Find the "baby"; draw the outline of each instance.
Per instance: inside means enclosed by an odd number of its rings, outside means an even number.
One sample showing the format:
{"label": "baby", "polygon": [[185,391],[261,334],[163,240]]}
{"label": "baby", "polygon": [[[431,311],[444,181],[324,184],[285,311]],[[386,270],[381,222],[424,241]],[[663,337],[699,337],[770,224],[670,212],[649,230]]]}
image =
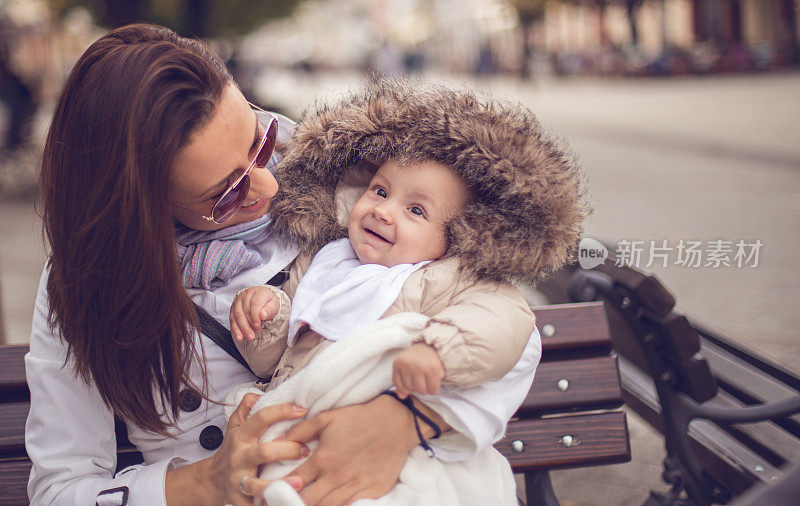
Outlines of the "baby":
{"label": "baby", "polygon": [[[443,257],[448,249],[446,230],[448,221],[462,213],[465,205],[473,200],[472,192],[452,168],[432,160],[402,164],[396,160],[387,160],[377,171],[363,194],[355,203],[349,215],[348,233],[349,241],[333,243],[321,251],[312,263],[309,271],[323,265],[332,266],[328,259],[332,250],[344,248],[345,254],[338,261],[356,259],[362,264],[371,264],[392,268],[403,277],[409,275],[429,262]],[[255,286],[242,291],[236,296],[231,309],[231,330],[236,340],[264,338],[261,329],[277,329],[269,335],[268,346],[283,346],[286,342],[281,335],[276,340],[278,329],[285,328],[284,322],[276,319],[282,304],[289,305],[288,296],[282,299],[280,291],[268,286]],[[402,399],[411,394],[437,394],[446,371],[434,345],[420,340],[398,355],[393,364],[393,381],[398,394]],[[512,311],[501,311],[504,315],[515,318],[514,335],[502,335],[497,338],[515,341],[514,353],[498,358],[496,346],[484,352],[475,349],[475,355],[485,355],[485,370],[506,373],[518,360],[533,329],[534,318],[521,297],[514,297],[516,289],[504,287],[496,302],[499,306],[506,303],[505,297],[517,299]],[[263,348],[255,353],[245,345],[243,354],[258,376],[269,372],[269,366],[263,367]],[[387,274],[391,269],[371,269],[367,275],[376,279]],[[301,280],[295,295],[313,288]],[[486,339],[475,342],[464,341],[464,346],[485,345]],[[411,308],[422,312],[424,296],[419,306]],[[458,354],[471,354],[468,349],[460,349]],[[359,317],[359,326],[368,322]],[[498,289],[492,286],[486,296]],[[303,312],[293,310],[290,317]],[[349,270],[358,276],[358,268]],[[504,323],[496,321],[497,329]],[[480,374],[476,368],[471,376]],[[356,315],[360,308],[354,307]],[[397,277],[388,277],[395,282]]]}
{"label": "baby", "polygon": [[[280,289],[269,284],[239,291],[231,308],[230,322],[236,345],[254,372],[275,387],[309,363],[323,348],[374,321],[401,312],[415,312],[431,317],[425,328],[393,362],[392,380],[398,395],[437,394],[442,383],[467,388],[499,379],[511,370],[534,335],[534,317],[520,291],[509,283],[513,280],[533,282],[560,266],[573,255],[590,209],[584,175],[568,149],[544,131],[528,109],[478,97],[473,93],[402,80],[387,80],[332,107],[323,107],[303,118],[285,150],[276,174],[280,190],[273,200],[274,233],[302,250]],[[367,187],[349,211],[343,203],[347,188],[361,188]]]}
{"label": "baby", "polygon": [[[436,442],[441,458],[429,459],[431,449],[417,428],[421,448],[409,453],[400,479],[382,501],[387,504],[516,504],[510,468],[499,452],[471,437],[489,420],[505,422],[524,398],[542,346],[527,302],[511,281],[533,283],[574,256],[584,222],[591,210],[583,173],[568,148],[544,131],[530,111],[522,107],[422,82],[396,79],[381,81],[333,105],[325,105],[305,114],[287,145],[275,174],[280,188],[272,201],[273,233],[301,251],[283,278],[240,291],[232,304],[230,322],[235,344],[257,376],[272,380],[258,389],[268,391],[253,408],[288,400],[300,401],[311,413],[367,401],[394,384],[396,395],[414,411],[411,395],[435,394],[443,389],[447,395],[420,399],[426,404],[463,398],[476,409],[475,419],[442,403],[437,411],[452,428]],[[270,466],[260,471],[262,478],[277,479],[289,472],[296,463]],[[288,428],[276,425],[261,437],[266,441],[284,434]],[[255,389],[250,385],[229,395],[233,407],[237,397]]]}

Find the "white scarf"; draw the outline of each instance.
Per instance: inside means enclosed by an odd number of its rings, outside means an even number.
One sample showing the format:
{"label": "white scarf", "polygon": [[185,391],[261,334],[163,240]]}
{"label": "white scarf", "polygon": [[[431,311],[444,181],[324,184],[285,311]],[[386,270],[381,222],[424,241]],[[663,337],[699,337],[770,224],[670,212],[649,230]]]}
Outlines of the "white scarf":
{"label": "white scarf", "polygon": [[374,264],[361,264],[348,239],[341,239],[328,244],[319,251],[299,284],[293,300],[289,321],[289,347],[294,345],[297,332],[304,323],[327,339],[334,341],[344,338],[364,326],[378,320],[397,298],[408,277],[414,272],[431,261],[425,261],[414,264],[401,264],[391,267]]}

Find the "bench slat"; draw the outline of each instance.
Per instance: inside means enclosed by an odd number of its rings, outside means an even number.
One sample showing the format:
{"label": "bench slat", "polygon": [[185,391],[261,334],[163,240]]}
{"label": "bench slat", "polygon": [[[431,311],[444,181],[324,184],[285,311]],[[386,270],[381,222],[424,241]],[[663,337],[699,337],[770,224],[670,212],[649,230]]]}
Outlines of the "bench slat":
{"label": "bench slat", "polygon": [[[609,330],[606,321],[605,309],[602,301],[576,304],[562,304],[555,306],[541,306],[532,308],[536,318],[536,325],[542,335],[543,352],[554,350],[596,346],[606,346],[610,344]],[[556,332],[551,336],[546,335],[543,329],[548,324],[553,326]]]}
{"label": "bench slat", "polygon": [[[770,460],[777,458],[789,462],[795,462],[800,461],[800,440],[794,435],[771,421],[736,424],[726,428],[739,439],[749,439],[748,446],[755,448],[759,445],[763,447],[758,449],[758,453],[769,456],[775,454]],[[727,407],[739,408],[747,406],[736,398],[721,390],[715,398],[709,401],[710,404]]]}
{"label": "bench slat", "polygon": [[[798,392],[767,374],[747,364],[742,363],[719,347],[710,342],[704,341],[701,346],[701,353],[708,361],[717,379],[724,384],[727,390],[734,389],[745,393],[761,403],[769,403],[786,400],[797,396]],[[800,424],[800,414],[789,417],[796,422]],[[795,435],[800,437],[800,433]]]}
{"label": "bench slat", "polygon": [[28,478],[32,465],[29,460],[15,460],[13,461],[0,461],[0,506],[16,506],[28,504],[27,489]]}
{"label": "bench slat", "polygon": [[25,423],[29,409],[29,402],[0,403],[0,459],[19,458],[25,457],[24,439]]}
{"label": "bench slat", "polygon": [[24,356],[28,350],[28,345],[0,346],[0,393],[4,393],[11,390],[17,390],[21,389],[27,391],[27,386],[25,381]]}
{"label": "bench slat", "polygon": [[[764,458],[740,443],[720,428],[703,420],[696,420],[690,425],[689,432],[692,448],[706,471],[721,483],[731,485],[730,490],[735,494],[741,493],[757,482],[769,483],[783,475],[782,471],[774,466]],[[660,432],[664,430],[661,409],[652,379],[631,363],[621,357],[619,362],[623,392],[626,404]]]}
{"label": "bench slat", "polygon": [[[535,413],[583,410],[617,407],[623,403],[616,356],[604,356],[602,357],[562,361],[542,362],[536,372],[533,386],[519,410],[520,413],[531,414]],[[559,390],[558,381],[565,379],[570,383],[565,391]]]}
{"label": "bench slat", "polygon": [[[0,506],[18,506],[24,504],[28,504],[27,489],[28,478],[33,464],[28,459],[15,459],[17,460],[0,461]],[[124,468],[142,462],[141,454],[133,451],[123,451],[118,456],[117,472]]]}
{"label": "bench slat", "polygon": [[[557,417],[517,421],[510,426],[504,438],[494,445],[509,461],[515,472],[539,469],[548,469],[623,462],[630,460],[630,449],[624,412],[617,411],[595,414]],[[578,443],[571,447],[565,447],[561,442],[561,438],[566,435],[571,435]],[[517,440],[522,441],[525,449],[520,453],[513,451],[511,444]]]}

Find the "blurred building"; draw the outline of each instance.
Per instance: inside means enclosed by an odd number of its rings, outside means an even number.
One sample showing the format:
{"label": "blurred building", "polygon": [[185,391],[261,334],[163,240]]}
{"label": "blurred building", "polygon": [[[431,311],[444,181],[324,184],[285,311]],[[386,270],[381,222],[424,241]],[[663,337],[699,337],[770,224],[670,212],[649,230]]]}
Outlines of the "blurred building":
{"label": "blurred building", "polygon": [[797,65],[800,52],[798,45],[798,10],[800,2],[793,0],[567,0],[548,2],[541,28],[545,35],[545,50],[554,57],[559,71],[563,73],[664,73],[677,74],[691,72],[744,71],[779,69]]}
{"label": "blurred building", "polygon": [[[782,69],[798,64],[798,12],[800,0],[306,0],[293,17],[268,24],[251,39],[248,54],[261,54],[259,58],[309,69],[359,67],[390,73],[402,70],[413,71],[424,65],[448,71],[523,73],[531,67],[533,74],[551,71],[561,75],[584,74],[671,74]],[[533,22],[525,17],[536,11],[537,15]]]}

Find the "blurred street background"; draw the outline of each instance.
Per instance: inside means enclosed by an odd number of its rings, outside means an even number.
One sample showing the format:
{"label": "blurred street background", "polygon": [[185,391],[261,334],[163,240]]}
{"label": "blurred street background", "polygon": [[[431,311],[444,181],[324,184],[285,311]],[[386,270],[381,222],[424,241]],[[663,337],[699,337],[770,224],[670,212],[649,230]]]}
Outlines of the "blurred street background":
{"label": "blurred street background", "polygon": [[[800,97],[799,0],[279,0],[259,2],[240,0],[0,0],[0,343],[27,343],[35,293],[45,256],[40,222],[33,208],[38,160],[52,110],[67,73],[84,48],[108,29],[137,19],[158,22],[185,34],[203,36],[227,60],[241,89],[255,102],[295,118],[315,100],[354,90],[369,76],[402,73],[478,89],[529,106],[547,126],[570,141],[589,177],[596,209],[586,233],[620,250],[639,248],[641,255],[630,263],[655,272],[677,297],[679,310],[788,368],[800,373],[800,312],[795,308],[800,292],[800,270],[796,259],[800,250]],[[561,504],[641,504],[651,488],[666,488],[660,482],[662,439],[630,412],[633,460],[630,464],[552,473]],[[685,254],[692,243],[699,256],[688,262]]]}

